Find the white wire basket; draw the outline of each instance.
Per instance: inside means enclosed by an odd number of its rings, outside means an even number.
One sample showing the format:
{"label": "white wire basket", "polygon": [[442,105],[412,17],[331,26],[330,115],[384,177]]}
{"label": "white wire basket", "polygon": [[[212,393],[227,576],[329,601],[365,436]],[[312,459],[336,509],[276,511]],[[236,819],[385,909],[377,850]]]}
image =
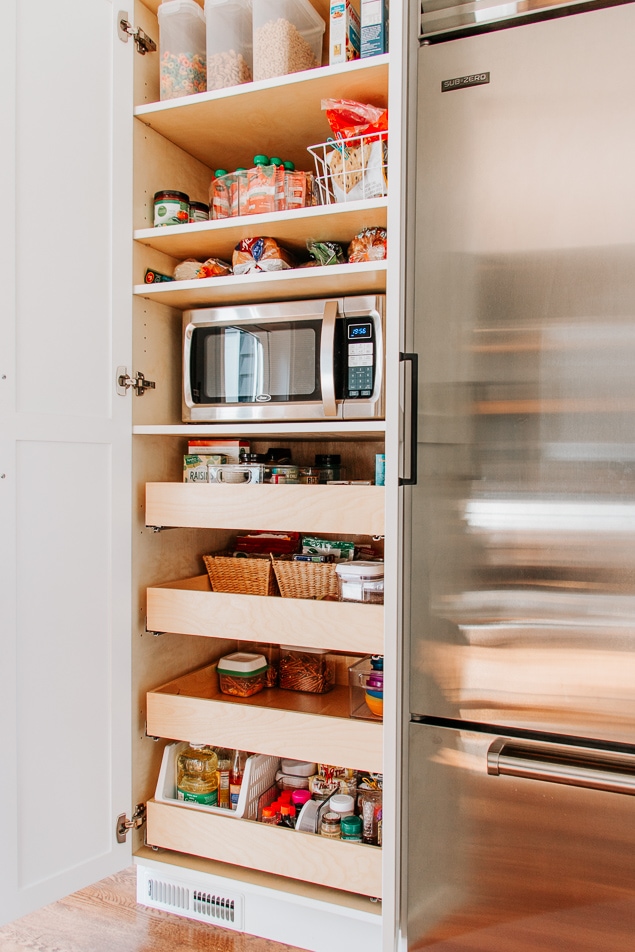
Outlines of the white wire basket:
{"label": "white wire basket", "polygon": [[387,143],[388,133],[384,132],[366,136],[359,136],[338,140],[330,139],[326,142],[307,147],[315,163],[316,181],[320,203],[327,204],[371,199],[387,195]]}

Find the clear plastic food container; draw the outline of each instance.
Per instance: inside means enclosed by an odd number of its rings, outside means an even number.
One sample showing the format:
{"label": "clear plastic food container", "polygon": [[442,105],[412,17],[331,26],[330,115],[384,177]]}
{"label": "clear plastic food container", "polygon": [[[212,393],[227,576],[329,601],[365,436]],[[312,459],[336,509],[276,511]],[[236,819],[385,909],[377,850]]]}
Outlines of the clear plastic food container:
{"label": "clear plastic food container", "polygon": [[384,562],[360,561],[341,562],[336,565],[341,601],[350,601],[383,604],[384,596]]}
{"label": "clear plastic food container", "polygon": [[280,645],[279,687],[284,689],[310,693],[326,693],[333,687],[335,670],[333,657],[324,649]]}
{"label": "clear plastic food container", "polygon": [[245,652],[236,652],[220,659],[217,668],[220,692],[239,697],[247,697],[257,693],[265,687],[268,664],[264,655]]}
{"label": "clear plastic food container", "polygon": [[166,100],[207,91],[206,47],[206,28],[204,11],[195,0],[163,0],[158,9],[160,60],[160,100]]}
{"label": "clear plastic food container", "polygon": [[205,13],[207,32],[207,89],[212,90],[229,87],[252,81],[252,23],[251,0],[205,0]]}
{"label": "clear plastic food container", "polygon": [[321,66],[322,48],[326,24],[308,0],[253,0],[253,65],[254,81],[262,80]]}

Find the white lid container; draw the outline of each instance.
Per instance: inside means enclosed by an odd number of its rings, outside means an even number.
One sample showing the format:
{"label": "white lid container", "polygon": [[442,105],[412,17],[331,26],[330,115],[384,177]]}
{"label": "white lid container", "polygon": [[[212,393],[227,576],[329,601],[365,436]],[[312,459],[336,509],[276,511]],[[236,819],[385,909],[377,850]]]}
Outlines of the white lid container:
{"label": "white lid container", "polygon": [[323,39],[326,27],[325,22],[308,0],[253,0],[253,66],[254,80],[258,81],[321,66]]}
{"label": "white lid container", "polygon": [[359,561],[337,563],[335,567],[340,589],[340,598],[344,601],[365,601],[378,602],[383,601],[384,579],[384,562]]}
{"label": "white lid container", "polygon": [[329,805],[329,810],[341,816],[345,816],[354,815],[355,802],[353,797],[347,794],[335,794],[330,798]]}
{"label": "white lid container", "polygon": [[307,777],[314,775],[317,771],[317,763],[312,763],[289,759],[282,759],[280,766],[282,773],[289,775]]}
{"label": "white lid container", "polygon": [[206,91],[207,87],[206,54],[206,36],[205,15],[202,8],[193,0],[163,0],[158,9],[160,62],[160,100],[171,99]]}
{"label": "white lid container", "polygon": [[207,39],[207,89],[212,90],[230,87],[252,81],[252,9],[251,0],[205,0],[205,12]]}
{"label": "white lid container", "polygon": [[221,658],[218,662],[217,669],[219,673],[230,673],[242,675],[250,675],[261,672],[267,668],[267,661],[265,655],[245,652],[236,652]]}

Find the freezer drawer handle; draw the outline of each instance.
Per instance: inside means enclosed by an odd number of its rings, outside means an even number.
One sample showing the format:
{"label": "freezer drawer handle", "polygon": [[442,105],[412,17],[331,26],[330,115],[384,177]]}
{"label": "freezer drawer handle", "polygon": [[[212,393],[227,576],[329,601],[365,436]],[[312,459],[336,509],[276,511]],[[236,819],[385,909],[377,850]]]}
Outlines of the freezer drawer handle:
{"label": "freezer drawer handle", "polygon": [[613,753],[553,745],[544,745],[499,738],[489,747],[487,755],[487,772],[491,775],[516,777],[583,787],[602,791],[635,795],[635,758],[626,754]]}
{"label": "freezer drawer handle", "polygon": [[410,362],[410,394],[407,412],[409,416],[409,451],[410,463],[408,476],[399,476],[399,485],[415,485],[417,481],[418,423],[418,353],[400,353],[400,362]]}

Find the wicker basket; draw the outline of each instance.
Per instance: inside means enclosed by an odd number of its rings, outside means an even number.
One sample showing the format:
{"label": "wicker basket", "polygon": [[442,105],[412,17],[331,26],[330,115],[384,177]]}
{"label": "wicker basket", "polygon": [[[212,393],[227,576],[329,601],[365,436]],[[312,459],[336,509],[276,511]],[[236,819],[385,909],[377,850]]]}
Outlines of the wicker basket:
{"label": "wicker basket", "polygon": [[273,564],[276,578],[282,597],[318,599],[328,596],[339,597],[339,589],[337,576],[334,563],[319,563],[274,559]]}
{"label": "wicker basket", "polygon": [[277,586],[270,559],[266,558],[235,557],[230,555],[219,554],[217,555],[204,555],[203,559],[206,567],[213,591],[231,593],[261,595],[278,595]]}

